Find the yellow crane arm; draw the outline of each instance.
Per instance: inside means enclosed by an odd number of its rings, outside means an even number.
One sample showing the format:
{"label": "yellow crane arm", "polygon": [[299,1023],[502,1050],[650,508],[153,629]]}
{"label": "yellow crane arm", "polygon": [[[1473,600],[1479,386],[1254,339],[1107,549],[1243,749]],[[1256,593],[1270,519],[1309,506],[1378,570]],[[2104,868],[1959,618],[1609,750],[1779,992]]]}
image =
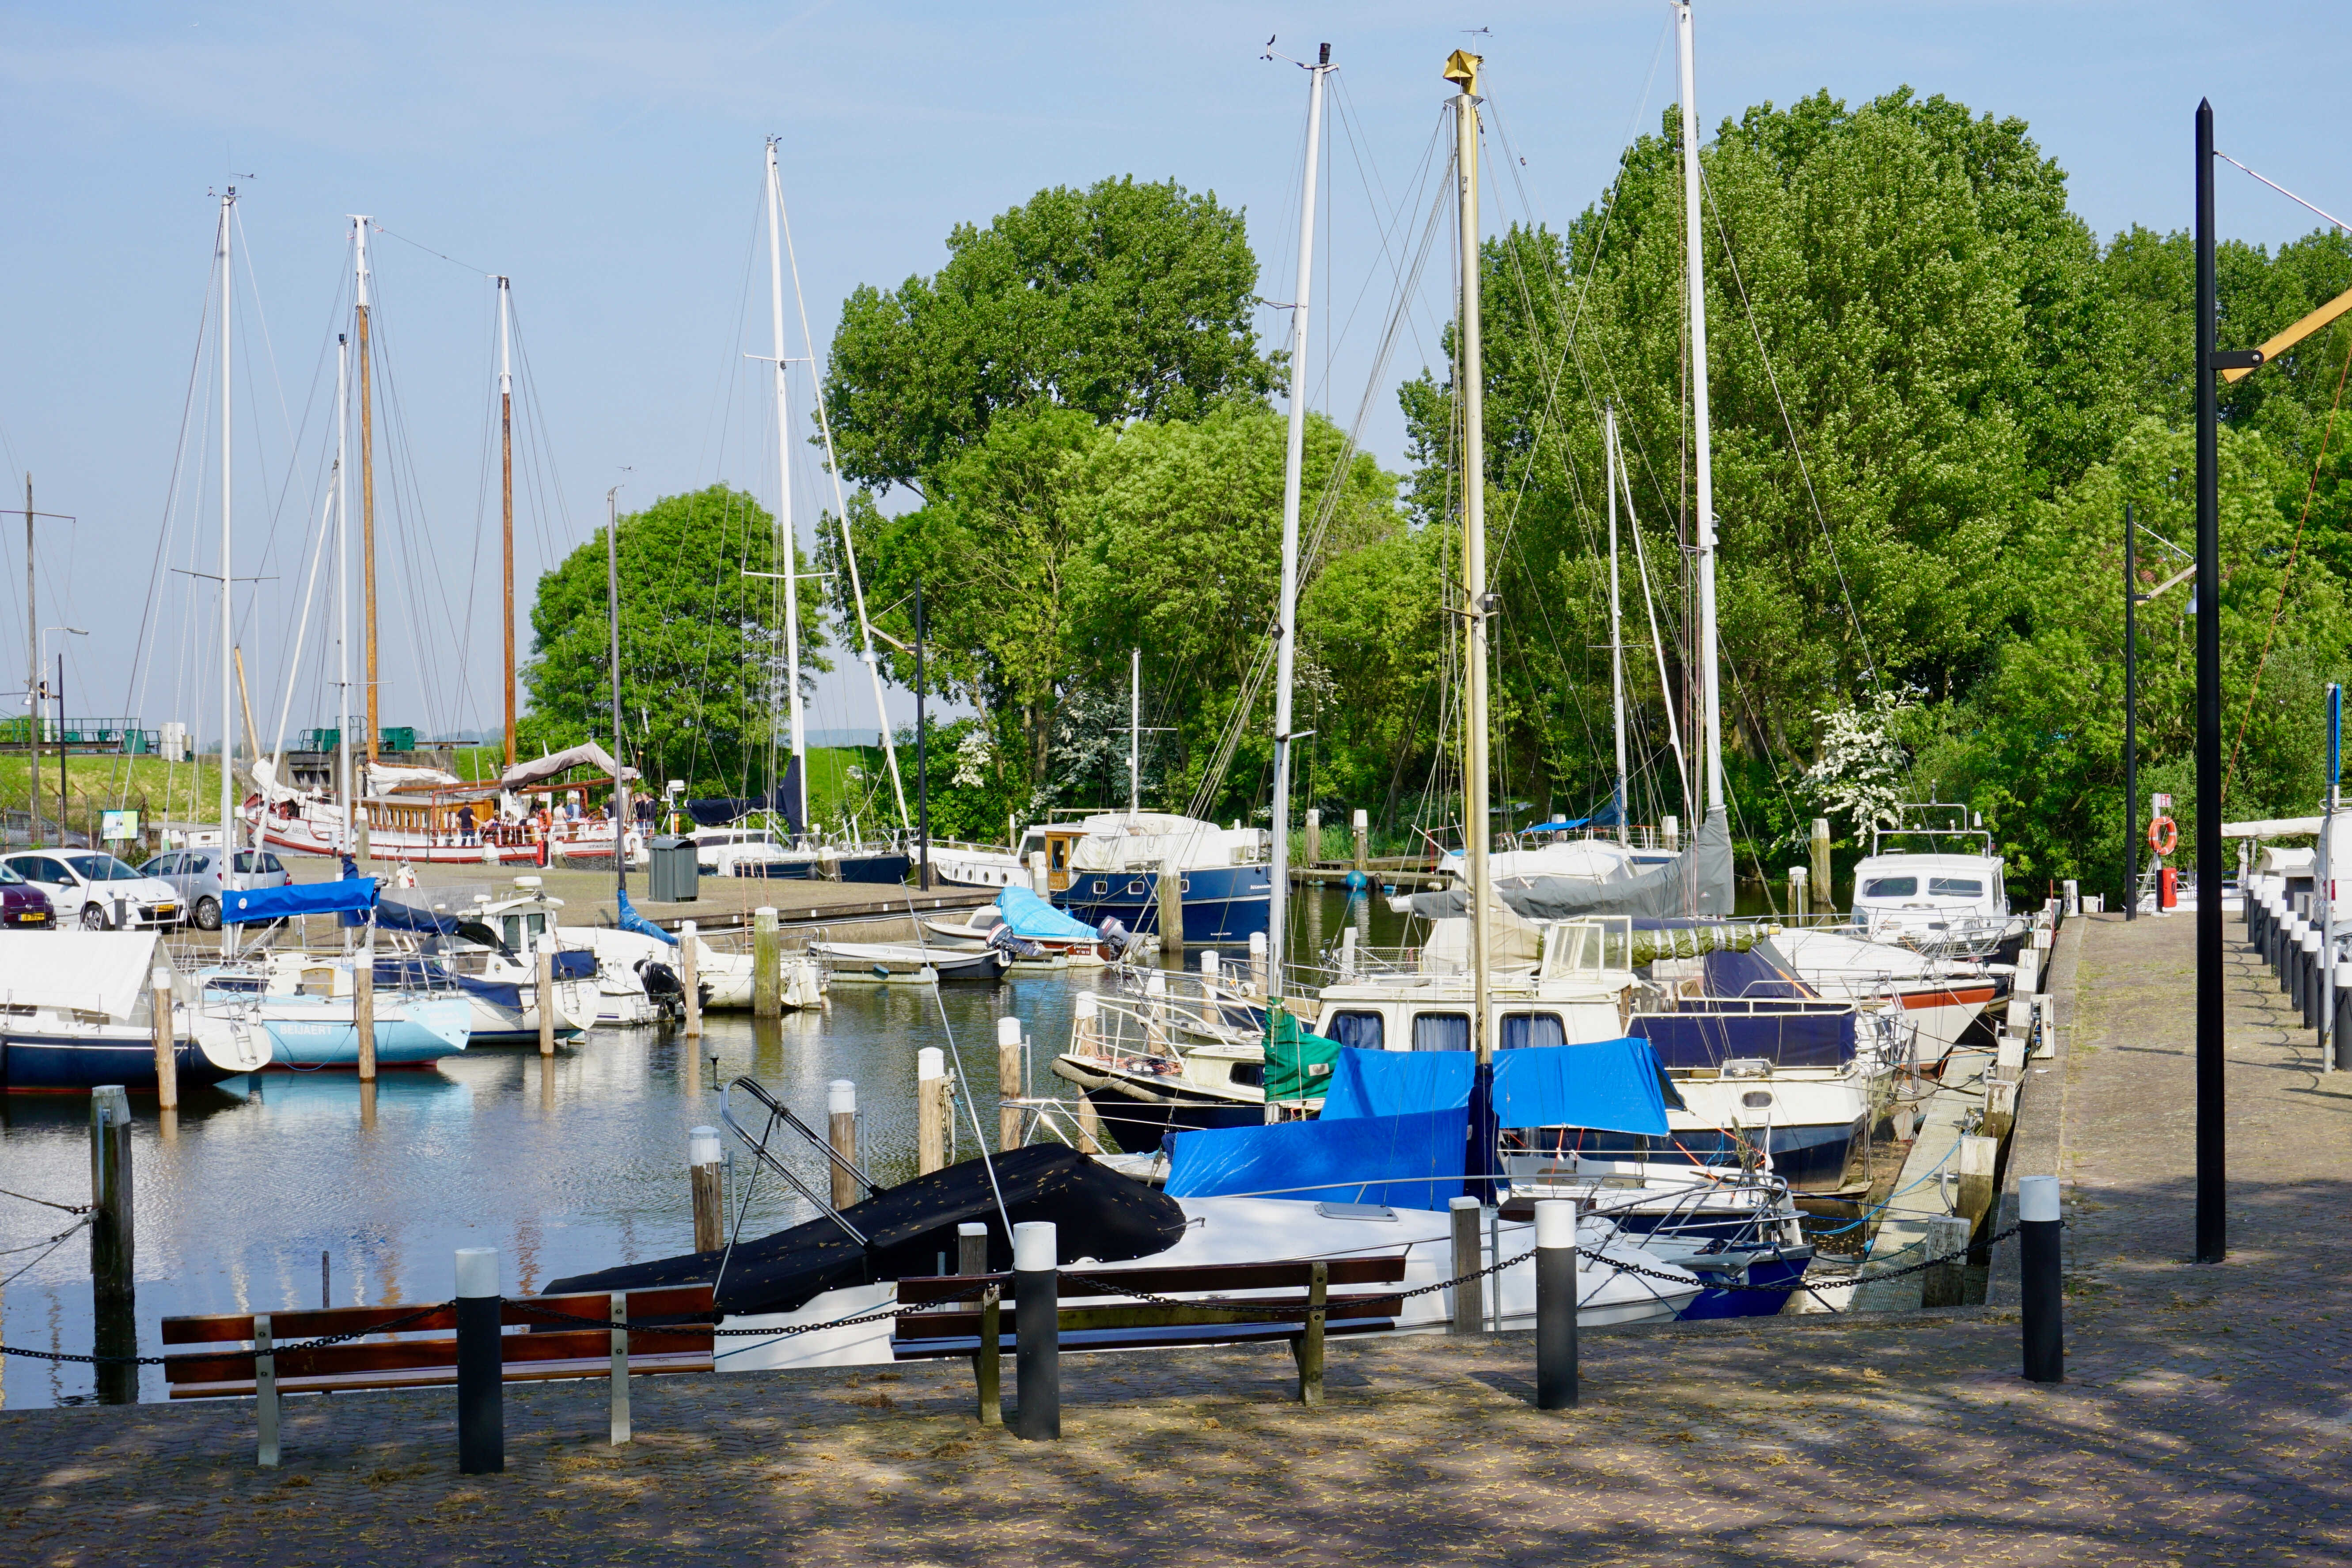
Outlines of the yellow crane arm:
{"label": "yellow crane arm", "polygon": [[[2259,352],[2265,363],[2352,310],[2352,289],[2319,307],[2263,344]],[[2221,374],[2226,382],[2236,383],[2251,374],[2253,366],[2224,370]]]}

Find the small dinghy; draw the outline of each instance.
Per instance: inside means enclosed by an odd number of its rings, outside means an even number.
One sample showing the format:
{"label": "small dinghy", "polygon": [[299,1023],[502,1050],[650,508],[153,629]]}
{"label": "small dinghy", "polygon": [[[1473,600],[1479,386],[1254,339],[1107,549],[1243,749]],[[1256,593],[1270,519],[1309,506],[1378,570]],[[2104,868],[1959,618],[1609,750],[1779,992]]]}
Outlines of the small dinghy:
{"label": "small dinghy", "polygon": [[824,964],[828,981],[834,984],[931,984],[950,981],[993,982],[1003,977],[1008,967],[1008,955],[1002,948],[958,949],[914,943],[866,943],[812,941],[807,950]]}

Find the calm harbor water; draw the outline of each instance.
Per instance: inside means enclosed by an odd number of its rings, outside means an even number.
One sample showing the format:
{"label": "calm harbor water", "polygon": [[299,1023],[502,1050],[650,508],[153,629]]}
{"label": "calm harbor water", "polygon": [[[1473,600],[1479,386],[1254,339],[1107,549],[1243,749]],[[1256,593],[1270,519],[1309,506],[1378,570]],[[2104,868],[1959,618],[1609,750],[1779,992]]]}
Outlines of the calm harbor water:
{"label": "calm harbor water", "polygon": [[[927,989],[835,984],[830,1009],[756,1026],[746,1015],[711,1015],[699,1061],[677,1030],[598,1030],[544,1064],[531,1048],[473,1050],[427,1069],[385,1073],[368,1125],[352,1073],[273,1071],[187,1096],[170,1136],[160,1130],[152,1097],[133,1097],[137,1317],[141,1353],[159,1354],[158,1320],[172,1315],[320,1306],[321,1256],[327,1257],[327,1300],[336,1305],[438,1301],[454,1293],[454,1249],[485,1244],[501,1248],[504,1289],[521,1295],[572,1272],[686,1252],[693,1244],[685,1152],[690,1127],[719,1121],[717,1084],[747,1074],[821,1129],[829,1081],[847,1078],[859,1085],[862,1159],[879,1181],[914,1173],[916,1056],[923,1047],[958,1047],[969,1099],[958,1100],[958,1156],[977,1152],[967,1102],[992,1140],[996,1092],[995,1018],[1009,1012],[1024,1022],[1037,1093],[1057,1092],[1046,1065],[1066,1039],[1074,997],[1099,978],[1085,971]],[[78,1234],[43,1258],[37,1245],[72,1222],[58,1211],[0,1195],[0,1250],[1,1277],[32,1264],[0,1293],[0,1321],[8,1345],[86,1353],[92,1346],[88,1240]],[[83,1097],[0,1095],[0,1187],[68,1205],[89,1200],[88,1102]],[[753,1183],[751,1160],[730,1135],[730,1215],[745,1200],[741,1235],[760,1236],[809,1217],[810,1211],[772,1174]],[[89,1367],[5,1357],[0,1387],[9,1406],[78,1403],[93,1396]],[[1343,895],[1301,893],[1292,926],[1302,953],[1336,940],[1346,913]],[[1402,921],[1373,900],[1370,939],[1394,943]],[[142,1368],[141,1398],[165,1398],[160,1368]],[[791,1163],[821,1190],[820,1160],[803,1152]]]}

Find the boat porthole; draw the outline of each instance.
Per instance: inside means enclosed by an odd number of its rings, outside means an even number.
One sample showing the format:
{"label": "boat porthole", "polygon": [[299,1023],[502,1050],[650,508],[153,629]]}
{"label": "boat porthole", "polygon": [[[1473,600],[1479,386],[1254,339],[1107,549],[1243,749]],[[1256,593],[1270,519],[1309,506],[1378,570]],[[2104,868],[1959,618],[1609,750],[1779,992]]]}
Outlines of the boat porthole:
{"label": "boat porthole", "polygon": [[1769,1108],[1772,1103],[1773,1097],[1769,1091],[1752,1091],[1746,1092],[1742,1097],[1742,1104],[1745,1109],[1758,1110]]}
{"label": "boat porthole", "polygon": [[1180,893],[1189,893],[1191,890],[1190,879],[1180,877]]}

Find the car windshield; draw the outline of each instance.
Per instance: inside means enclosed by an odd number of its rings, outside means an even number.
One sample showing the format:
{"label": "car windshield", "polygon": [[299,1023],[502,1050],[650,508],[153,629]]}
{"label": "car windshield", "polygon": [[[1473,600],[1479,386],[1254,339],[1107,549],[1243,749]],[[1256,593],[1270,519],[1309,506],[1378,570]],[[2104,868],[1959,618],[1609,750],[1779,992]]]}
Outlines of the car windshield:
{"label": "car windshield", "polygon": [[67,857],[67,864],[84,879],[93,882],[140,879],[141,873],[114,857],[96,853]]}
{"label": "car windshield", "polygon": [[0,861],[0,885],[20,885],[26,883],[26,878],[13,866]]}
{"label": "car windshield", "polygon": [[1864,884],[1861,896],[1866,899],[1906,898],[1916,896],[1919,888],[1916,876],[1901,877],[1883,877],[1871,879]]}

